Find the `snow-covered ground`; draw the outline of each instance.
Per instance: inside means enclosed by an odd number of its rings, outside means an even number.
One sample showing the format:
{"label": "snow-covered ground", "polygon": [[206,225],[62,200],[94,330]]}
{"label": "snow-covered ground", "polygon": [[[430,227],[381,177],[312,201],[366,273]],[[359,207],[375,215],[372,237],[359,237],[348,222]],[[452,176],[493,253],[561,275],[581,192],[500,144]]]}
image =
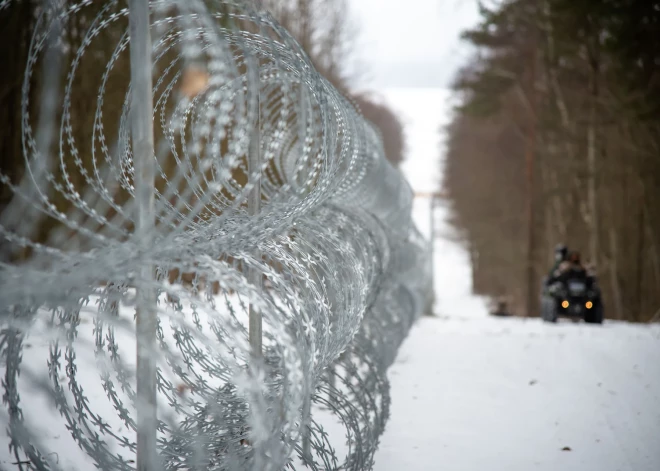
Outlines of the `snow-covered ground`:
{"label": "snow-covered ground", "polygon": [[[470,471],[493,470],[520,471],[660,471],[660,325],[649,326],[612,322],[597,326],[565,322],[549,326],[538,320],[489,318],[483,301],[471,295],[469,263],[461,246],[445,237],[451,233],[446,223],[447,209],[441,206],[435,215],[439,238],[435,246],[437,318],[422,318],[413,328],[389,373],[392,386],[391,416],[375,459],[375,471],[427,470]],[[430,89],[384,90],[384,97],[405,116],[409,155],[403,169],[416,191],[437,189],[442,169],[434,166],[441,152],[440,126],[448,119],[447,91]],[[422,232],[428,234],[428,202],[419,200],[415,206],[415,217]]]}
{"label": "snow-covered ground", "polygon": [[424,470],[478,471],[488,469],[514,471],[538,470],[543,471],[658,471],[660,467],[660,328],[607,322],[603,327],[569,323],[546,325],[537,320],[503,319],[458,312],[445,317],[421,319],[413,328],[389,373],[392,386],[391,416],[377,453],[375,471]]}

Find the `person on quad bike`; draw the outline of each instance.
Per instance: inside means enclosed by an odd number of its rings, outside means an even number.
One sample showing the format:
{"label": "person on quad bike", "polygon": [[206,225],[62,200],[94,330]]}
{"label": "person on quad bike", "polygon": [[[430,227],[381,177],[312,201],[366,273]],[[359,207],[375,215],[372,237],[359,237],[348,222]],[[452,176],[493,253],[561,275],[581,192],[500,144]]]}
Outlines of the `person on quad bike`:
{"label": "person on quad bike", "polygon": [[553,273],[548,277],[546,290],[542,293],[541,302],[541,314],[543,319],[548,322],[556,322],[559,316],[569,317],[575,320],[582,318],[585,322],[602,324],[603,320],[603,307],[598,286],[596,281],[595,274],[586,269],[581,260],[580,253],[572,250]]}
{"label": "person on quad bike", "polygon": [[560,263],[558,267],[549,279],[549,283],[561,282],[565,282],[568,277],[577,277],[586,279],[590,278],[586,269],[582,264],[580,253],[576,251],[572,251],[568,255],[566,260]]}

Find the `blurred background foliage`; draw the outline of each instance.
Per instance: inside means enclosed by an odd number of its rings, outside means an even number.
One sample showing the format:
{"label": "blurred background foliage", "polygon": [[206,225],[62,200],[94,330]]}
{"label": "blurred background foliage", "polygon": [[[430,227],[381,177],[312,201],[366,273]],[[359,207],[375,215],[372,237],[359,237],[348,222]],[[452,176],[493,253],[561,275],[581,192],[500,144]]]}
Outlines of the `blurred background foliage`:
{"label": "blurred background foliage", "polygon": [[605,296],[606,317],[644,322],[660,316],[660,167],[660,2],[656,0],[508,0],[480,2],[480,24],[462,36],[475,50],[454,81],[453,88],[460,98],[449,127],[444,185],[452,205],[452,221],[471,256],[475,292],[491,297],[508,297],[515,314],[537,316],[541,282],[551,266],[554,245],[562,243],[582,253],[582,257],[597,273]]}

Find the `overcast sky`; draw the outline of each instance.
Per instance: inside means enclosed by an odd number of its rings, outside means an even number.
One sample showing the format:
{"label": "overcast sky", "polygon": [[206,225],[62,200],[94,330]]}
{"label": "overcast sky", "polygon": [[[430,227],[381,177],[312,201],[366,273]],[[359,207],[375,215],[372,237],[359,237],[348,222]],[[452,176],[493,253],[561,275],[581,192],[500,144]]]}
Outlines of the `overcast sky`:
{"label": "overcast sky", "polygon": [[372,88],[411,87],[446,87],[468,52],[468,48],[458,39],[462,30],[475,24],[477,20],[477,0],[348,0],[352,13],[352,19],[359,31],[358,45],[355,49],[355,55],[367,73],[360,85]]}

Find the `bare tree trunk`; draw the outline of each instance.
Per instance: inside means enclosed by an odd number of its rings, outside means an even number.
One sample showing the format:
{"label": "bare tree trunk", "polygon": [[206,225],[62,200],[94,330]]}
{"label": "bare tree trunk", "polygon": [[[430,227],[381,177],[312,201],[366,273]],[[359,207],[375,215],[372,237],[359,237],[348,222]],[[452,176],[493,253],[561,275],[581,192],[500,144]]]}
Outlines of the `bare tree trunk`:
{"label": "bare tree trunk", "polygon": [[644,246],[644,224],[645,226],[643,205],[639,213],[638,228],[637,254],[636,261],[636,277],[635,304],[636,308],[633,312],[633,320],[637,322],[640,318],[643,311],[643,293],[642,286],[643,288]]}
{"label": "bare tree trunk", "polygon": [[611,287],[614,298],[614,303],[616,318],[621,320],[624,317],[620,283],[619,282],[619,273],[617,260],[619,255],[618,251],[618,247],[615,229],[610,227],[609,233],[611,257],[611,261],[609,267]]}
{"label": "bare tree trunk", "polygon": [[536,87],[537,47],[536,43],[532,46],[531,61],[531,66],[530,87],[531,97],[530,112],[531,116],[527,144],[526,155],[527,177],[527,222],[528,226],[527,231],[526,278],[527,282],[526,305],[526,316],[530,317],[536,312],[537,301],[538,283],[536,279],[535,254],[535,195],[534,186],[536,139],[536,98],[537,92]]}
{"label": "bare tree trunk", "polygon": [[588,179],[588,196],[590,231],[589,245],[590,261],[597,266],[600,251],[599,230],[599,221],[597,195],[597,165],[596,161],[597,151],[597,144],[596,140],[597,130],[597,119],[598,85],[598,63],[594,60],[592,64],[590,116],[587,132],[587,157]]}
{"label": "bare tree trunk", "polygon": [[554,225],[553,222],[553,205],[546,204],[544,205],[545,211],[544,210],[545,222],[545,228],[546,248],[547,258],[546,258],[549,263],[553,263],[550,258],[552,255],[552,251],[553,241],[556,240],[555,232],[553,230]]}
{"label": "bare tree trunk", "polygon": [[568,109],[565,102],[554,65],[555,57],[555,50],[554,29],[551,20],[551,9],[550,4],[547,0],[544,2],[545,24],[547,43],[547,50],[549,66],[548,65],[549,87],[553,92],[555,98],[555,102],[560,114],[563,126],[567,129],[570,127]]}
{"label": "bare tree trunk", "polygon": [[[593,122],[590,122],[588,129],[588,149],[587,153],[588,169],[588,199],[589,211],[588,209],[590,229],[589,250],[590,261],[598,266],[599,242],[596,184],[596,154],[595,127]],[[591,116],[595,117],[595,110],[592,105]]]}
{"label": "bare tree trunk", "polygon": [[557,194],[552,198],[556,221],[556,226],[558,230],[559,239],[566,242],[567,232],[566,222],[564,218],[565,213],[564,213],[562,197],[558,192],[559,184],[557,173],[554,169],[549,169],[548,172],[552,187]]}
{"label": "bare tree trunk", "polygon": [[571,122],[568,109],[564,95],[560,85],[555,65],[556,57],[556,51],[554,34],[554,30],[551,19],[551,8],[550,3],[546,0],[544,3],[545,25],[547,44],[547,62],[548,89],[551,90],[560,118],[561,125],[567,134],[563,140],[564,148],[567,157],[574,156],[573,147],[570,142],[571,126]]}

